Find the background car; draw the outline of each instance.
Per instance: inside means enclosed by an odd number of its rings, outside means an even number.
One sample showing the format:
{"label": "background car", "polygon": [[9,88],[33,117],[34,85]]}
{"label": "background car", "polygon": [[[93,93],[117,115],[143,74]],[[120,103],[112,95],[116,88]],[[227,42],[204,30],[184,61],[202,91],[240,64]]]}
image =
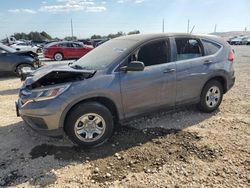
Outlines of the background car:
{"label": "background car", "polygon": [[64,59],[79,59],[93,49],[93,47],[83,45],[82,43],[74,42],[69,42],[66,41],[62,42],[57,42],[51,43],[44,47],[43,51],[44,55],[44,57],[56,60],[56,61],[60,61]]}
{"label": "background car", "polygon": [[40,47],[27,43],[23,42],[21,43],[11,44],[13,45],[9,46],[17,50],[18,51],[31,51],[35,53],[41,53],[42,51]]}
{"label": "background car", "polygon": [[0,44],[0,73],[6,72],[15,73],[17,76],[21,76],[22,70],[24,67],[31,68],[33,68],[32,69],[40,66],[40,63],[37,54],[33,52],[19,52],[14,49],[2,44]]}

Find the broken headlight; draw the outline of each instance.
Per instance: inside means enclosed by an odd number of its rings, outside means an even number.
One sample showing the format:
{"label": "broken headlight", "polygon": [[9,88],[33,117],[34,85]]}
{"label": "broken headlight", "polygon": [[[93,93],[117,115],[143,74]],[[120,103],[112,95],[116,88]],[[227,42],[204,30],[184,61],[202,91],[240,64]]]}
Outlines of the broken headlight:
{"label": "broken headlight", "polygon": [[36,98],[35,96],[34,101],[37,101],[50,99],[54,98],[61,94],[69,88],[70,84],[63,84],[65,85],[60,85],[51,87],[47,87],[42,89],[36,89],[31,92],[33,92],[37,93],[36,94]]}
{"label": "broken headlight", "polygon": [[23,89],[20,90],[20,95],[22,99],[23,102],[25,103],[34,101],[38,101],[52,99],[56,97],[66,91],[70,86],[70,84],[65,84],[61,85],[53,85],[53,86],[36,89],[31,90]]}

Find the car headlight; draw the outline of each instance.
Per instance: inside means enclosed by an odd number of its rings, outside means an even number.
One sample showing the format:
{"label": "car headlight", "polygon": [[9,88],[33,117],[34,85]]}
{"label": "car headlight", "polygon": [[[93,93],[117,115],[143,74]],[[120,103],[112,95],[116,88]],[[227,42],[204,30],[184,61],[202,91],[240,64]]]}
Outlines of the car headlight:
{"label": "car headlight", "polygon": [[65,91],[70,87],[70,84],[65,84],[67,85],[61,85],[43,88],[44,89],[36,89],[31,92],[37,93],[36,94],[36,98],[35,96],[34,101],[46,100],[54,98],[61,94]]}

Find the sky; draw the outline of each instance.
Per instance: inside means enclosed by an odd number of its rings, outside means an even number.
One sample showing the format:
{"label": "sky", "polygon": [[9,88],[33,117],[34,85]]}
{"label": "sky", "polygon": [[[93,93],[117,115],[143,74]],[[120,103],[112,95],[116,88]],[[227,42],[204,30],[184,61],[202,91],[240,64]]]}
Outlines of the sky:
{"label": "sky", "polygon": [[71,36],[70,20],[72,19],[73,25],[74,35],[80,38],[86,38],[92,36],[93,34],[106,35],[110,33],[116,33],[119,31],[127,32],[135,30],[139,30],[143,33],[157,33],[162,32],[162,23],[164,18],[165,24],[165,32],[186,32],[188,19],[190,20],[190,27],[195,26],[193,33],[210,33],[214,31],[215,24],[217,24],[217,32],[232,31],[243,31],[245,27],[250,30],[250,0],[158,0],[1,0],[0,11],[0,39],[11,35],[16,32],[45,31],[53,37],[57,37],[62,38],[66,36]]}

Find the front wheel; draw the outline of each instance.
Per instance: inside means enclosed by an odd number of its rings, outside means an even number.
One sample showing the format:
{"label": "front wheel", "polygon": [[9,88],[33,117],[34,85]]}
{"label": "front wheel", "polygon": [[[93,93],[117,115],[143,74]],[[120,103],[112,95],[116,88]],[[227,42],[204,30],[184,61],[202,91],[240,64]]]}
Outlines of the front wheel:
{"label": "front wheel", "polygon": [[34,67],[32,65],[28,64],[21,64],[17,66],[15,72],[18,77],[20,77],[22,74],[22,69],[24,68],[28,68],[33,69]]}
{"label": "front wheel", "polygon": [[222,85],[219,81],[215,80],[212,80],[208,82],[204,87],[201,94],[201,98],[199,103],[199,107],[201,111],[206,112],[212,112],[216,110],[219,106],[222,100],[223,96],[223,89]]}
{"label": "front wheel", "polygon": [[81,103],[74,107],[69,113],[66,119],[64,128],[67,135],[72,141],[80,146],[85,147],[92,147],[97,146],[102,144],[110,138],[113,132],[114,126],[113,116],[109,110],[104,106],[98,103],[94,102],[88,102],[86,103]]}

